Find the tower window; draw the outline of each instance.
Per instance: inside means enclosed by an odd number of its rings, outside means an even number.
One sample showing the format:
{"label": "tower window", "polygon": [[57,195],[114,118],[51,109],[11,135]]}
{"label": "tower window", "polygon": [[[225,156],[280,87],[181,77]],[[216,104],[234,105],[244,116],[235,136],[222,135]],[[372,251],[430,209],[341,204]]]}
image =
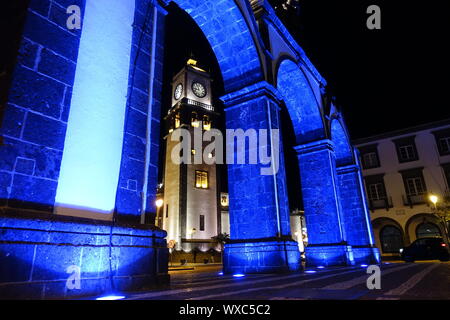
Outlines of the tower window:
{"label": "tower window", "polygon": [[194,127],[199,127],[199,120],[196,112],[192,112],[191,119],[191,126]]}
{"label": "tower window", "polygon": [[178,112],[175,116],[175,128],[181,127],[180,126],[181,124],[180,115]]}
{"label": "tower window", "polygon": [[204,171],[196,170],[195,173],[195,186],[196,188],[207,189],[208,187],[208,172]]}
{"label": "tower window", "polygon": [[203,117],[203,129],[208,131],[209,130],[211,129],[211,122],[209,118],[209,116],[205,115]]}
{"label": "tower window", "polygon": [[205,229],[205,217],[204,215],[200,215],[200,222],[199,220],[200,224],[200,231],[204,231]]}

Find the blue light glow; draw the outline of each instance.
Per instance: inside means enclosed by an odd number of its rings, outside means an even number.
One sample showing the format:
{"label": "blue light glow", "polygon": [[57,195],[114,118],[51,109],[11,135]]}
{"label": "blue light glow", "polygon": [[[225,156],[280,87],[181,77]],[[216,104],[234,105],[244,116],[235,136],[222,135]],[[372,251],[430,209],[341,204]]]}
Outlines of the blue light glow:
{"label": "blue light glow", "polygon": [[131,50],[132,31],[135,9],[135,0],[117,1],[112,6],[110,0],[86,1],[86,6],[71,103],[56,199],[56,212],[60,214],[83,216],[96,212],[105,220],[105,214],[111,214],[114,208],[121,158]]}
{"label": "blue light glow", "polygon": [[364,268],[364,267],[368,267],[368,265],[364,264],[359,265]]}
{"label": "blue light glow", "polygon": [[305,273],[309,273],[312,274],[318,272],[314,270],[306,270]]}
{"label": "blue light glow", "polygon": [[320,269],[324,269],[326,267],[322,266],[318,266],[317,268]]}
{"label": "blue light glow", "polygon": [[118,296],[114,295],[110,295],[108,296],[107,296],[96,298],[96,300],[120,300],[125,298],[125,296]]}
{"label": "blue light glow", "polygon": [[223,272],[219,272],[218,275],[222,276],[223,274]]}
{"label": "blue light glow", "polygon": [[236,278],[245,277],[245,275],[243,274],[233,274],[233,277],[238,277]]}

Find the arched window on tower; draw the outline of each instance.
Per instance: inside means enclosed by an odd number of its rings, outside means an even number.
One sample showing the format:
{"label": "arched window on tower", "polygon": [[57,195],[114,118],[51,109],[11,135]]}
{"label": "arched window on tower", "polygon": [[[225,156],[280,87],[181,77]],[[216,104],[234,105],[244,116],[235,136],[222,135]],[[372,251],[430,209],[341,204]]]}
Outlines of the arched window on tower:
{"label": "arched window on tower", "polygon": [[203,118],[203,130],[206,130],[207,131],[211,129],[211,123],[210,119],[208,115],[204,115]]}
{"label": "arched window on tower", "polygon": [[175,128],[176,128],[180,127],[181,123],[180,115],[178,112],[175,116]]}
{"label": "arched window on tower", "polygon": [[199,121],[198,116],[196,112],[192,112],[191,117],[191,126],[194,127],[199,127]]}

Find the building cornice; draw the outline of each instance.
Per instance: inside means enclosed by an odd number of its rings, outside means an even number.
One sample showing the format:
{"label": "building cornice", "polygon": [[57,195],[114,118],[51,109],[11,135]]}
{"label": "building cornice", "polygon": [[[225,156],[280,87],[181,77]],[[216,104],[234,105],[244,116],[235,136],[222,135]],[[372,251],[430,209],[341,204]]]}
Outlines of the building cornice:
{"label": "building cornice", "polygon": [[412,134],[421,131],[432,129],[438,129],[446,126],[450,126],[450,118],[448,119],[440,120],[406,128],[388,132],[376,135],[358,139],[352,140],[352,144],[357,146],[373,142],[384,139],[405,135]]}

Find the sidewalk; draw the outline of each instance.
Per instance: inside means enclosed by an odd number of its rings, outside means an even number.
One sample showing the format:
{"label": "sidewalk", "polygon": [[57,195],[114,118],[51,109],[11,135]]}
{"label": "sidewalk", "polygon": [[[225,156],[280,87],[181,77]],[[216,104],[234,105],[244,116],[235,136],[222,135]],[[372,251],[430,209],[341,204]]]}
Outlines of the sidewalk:
{"label": "sidewalk", "polygon": [[217,267],[222,266],[222,263],[210,263],[206,264],[202,263],[187,263],[183,265],[179,264],[181,263],[176,263],[170,264],[169,262],[169,271],[188,270],[194,270],[200,268],[206,267],[210,267],[217,266]]}

